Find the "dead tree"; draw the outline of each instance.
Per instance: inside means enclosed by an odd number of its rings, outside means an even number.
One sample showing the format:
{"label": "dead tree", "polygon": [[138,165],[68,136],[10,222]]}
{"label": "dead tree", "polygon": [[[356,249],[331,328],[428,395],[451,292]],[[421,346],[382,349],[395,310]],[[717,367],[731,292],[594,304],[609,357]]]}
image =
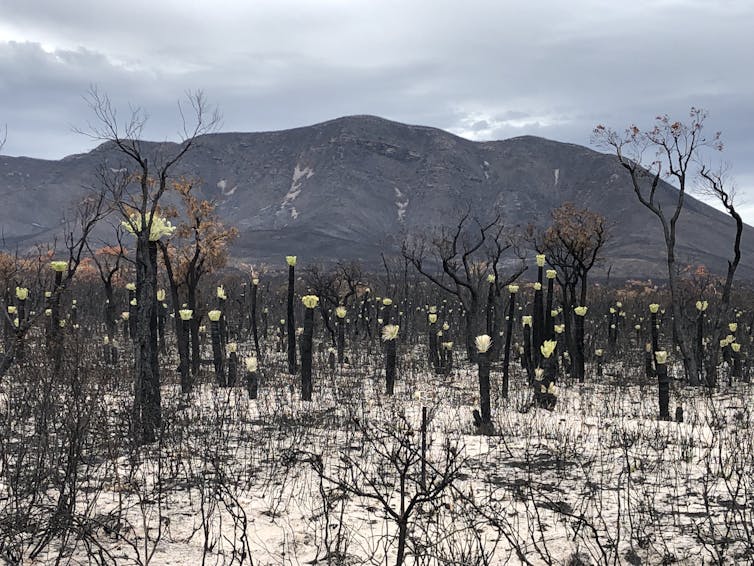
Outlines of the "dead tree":
{"label": "dead tree", "polygon": [[[658,116],[653,127],[645,132],[633,124],[622,133],[600,125],[595,128],[593,138],[596,143],[615,152],[620,164],[628,173],[636,196],[640,203],[658,219],[662,229],[665,243],[668,280],[671,301],[673,334],[681,353],[687,377],[691,385],[699,385],[700,379],[693,343],[693,338],[684,326],[683,311],[679,294],[679,275],[676,263],[676,235],[677,223],[684,205],[686,193],[693,175],[693,168],[703,147],[722,150],[719,131],[710,140],[703,135],[703,126],[707,115],[704,110],[692,107],[689,114],[689,123],[671,120],[667,115]],[[670,178],[676,185],[675,189],[663,187],[660,183],[662,176]],[[648,163],[645,157],[647,150],[655,153]]]}
{"label": "dead tree", "polygon": [[83,133],[96,140],[111,143],[116,163],[110,163],[107,168],[112,174],[102,177],[113,207],[121,214],[123,227],[135,237],[136,297],[136,328],[132,433],[137,442],[148,443],[154,441],[161,426],[160,376],[158,361],[157,284],[157,240],[171,232],[169,224],[160,215],[160,201],[171,182],[171,174],[174,168],[195,144],[198,136],[212,131],[219,123],[220,117],[216,110],[210,110],[202,92],[188,93],[187,98],[193,114],[190,124],[179,103],[182,124],[181,139],[179,143],[148,144],[140,139],[147,120],[147,114],[139,108],[134,108],[124,122],[120,121],[117,111],[108,97],[94,87],[89,91],[88,102],[96,120]]}
{"label": "dead tree", "polygon": [[[482,333],[481,308],[486,277],[490,273],[496,274],[496,284],[503,288],[515,280],[525,271],[525,265],[513,238],[501,222],[500,214],[496,215],[492,221],[484,223],[467,211],[454,227],[443,227],[433,236],[420,238],[414,242],[404,241],[402,245],[402,254],[419,273],[443,291],[456,297],[465,311],[464,341],[469,361],[476,361],[475,337]],[[497,276],[503,256],[511,250],[516,257],[514,272],[503,281]]]}
{"label": "dead tree", "polygon": [[706,374],[707,385],[711,387],[716,384],[717,366],[719,359],[719,348],[720,338],[727,333],[727,324],[730,319],[730,312],[731,290],[736,271],[741,259],[741,242],[743,231],[743,220],[736,208],[734,202],[736,192],[734,187],[727,186],[724,170],[714,171],[703,165],[700,171],[702,182],[699,192],[716,199],[735,222],[735,234],[733,242],[733,258],[729,260],[719,306],[713,324],[713,331],[710,342],[711,350],[707,361]]}

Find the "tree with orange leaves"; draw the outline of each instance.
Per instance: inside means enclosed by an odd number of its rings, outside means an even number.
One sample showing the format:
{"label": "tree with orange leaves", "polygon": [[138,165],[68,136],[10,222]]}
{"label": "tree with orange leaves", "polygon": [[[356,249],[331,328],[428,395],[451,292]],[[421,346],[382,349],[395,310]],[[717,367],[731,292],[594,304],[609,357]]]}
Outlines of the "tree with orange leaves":
{"label": "tree with orange leaves", "polygon": [[548,261],[557,271],[557,279],[562,291],[567,344],[572,360],[572,376],[582,381],[584,377],[584,355],[583,350],[584,328],[584,316],[574,316],[574,307],[587,306],[588,272],[601,260],[600,253],[608,237],[606,218],[598,213],[577,207],[571,203],[565,203],[551,213],[552,223],[540,236],[534,236],[530,227],[530,234],[538,253],[546,255]]}
{"label": "tree with orange leaves", "polygon": [[[195,378],[198,374],[200,363],[199,340],[199,327],[201,319],[197,307],[197,294],[200,281],[203,276],[225,266],[228,256],[228,245],[238,236],[238,230],[233,227],[227,227],[221,222],[216,212],[216,203],[198,197],[194,192],[196,183],[190,180],[182,179],[173,183],[172,188],[180,197],[183,210],[172,212],[183,221],[179,224],[170,242],[158,241],[168,277],[173,305],[176,312],[174,319],[179,345],[179,352],[182,389],[186,393],[192,388],[188,372],[188,346],[182,324],[188,324],[191,344],[191,372]],[[193,314],[190,320],[182,321],[178,311],[183,303]],[[182,293],[185,300],[181,300]]]}

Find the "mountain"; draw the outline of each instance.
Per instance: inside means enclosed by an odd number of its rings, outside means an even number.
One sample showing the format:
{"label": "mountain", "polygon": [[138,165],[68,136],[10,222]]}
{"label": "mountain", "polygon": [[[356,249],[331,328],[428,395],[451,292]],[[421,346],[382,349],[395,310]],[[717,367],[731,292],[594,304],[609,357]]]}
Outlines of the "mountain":
{"label": "mountain", "polygon": [[[614,157],[579,146],[528,136],[499,141],[473,142],[434,128],[401,124],[371,116],[352,116],[285,131],[254,133],[224,133],[202,136],[174,173],[202,178],[202,195],[216,200],[223,220],[238,227],[241,235],[232,252],[241,259],[279,263],[285,254],[297,254],[303,262],[356,257],[372,263],[382,250],[396,250],[405,234],[417,234],[457,220],[459,212],[468,207],[482,215],[498,208],[509,226],[545,225],[552,209],[568,201],[604,214],[610,223],[611,238],[604,267],[611,267],[613,275],[629,277],[661,276],[665,273],[663,237],[656,218],[638,203],[627,175]],[[70,156],[58,161],[0,156],[0,222],[5,247],[26,246],[59,233],[66,207],[82,195],[86,187],[97,187],[97,173],[102,166],[118,169],[129,164],[108,143],[88,153]],[[693,198],[688,198],[679,225],[677,250],[680,261],[703,264],[722,272],[731,253],[734,225],[726,215]],[[746,227],[740,276],[754,277],[754,228]],[[659,198],[670,199],[676,189],[663,183]],[[148,144],[154,150],[173,144]]]}

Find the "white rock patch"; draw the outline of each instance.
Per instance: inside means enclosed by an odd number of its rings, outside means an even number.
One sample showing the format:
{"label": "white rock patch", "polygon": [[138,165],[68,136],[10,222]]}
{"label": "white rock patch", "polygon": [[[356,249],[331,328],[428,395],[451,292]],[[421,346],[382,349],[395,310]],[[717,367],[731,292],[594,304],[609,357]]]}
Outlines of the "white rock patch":
{"label": "white rock patch", "polygon": [[397,214],[399,222],[403,222],[405,219],[405,215],[409,204],[409,200],[399,188],[395,187],[394,188],[396,199],[395,203],[397,208]]}
{"label": "white rock patch", "polygon": [[294,200],[298,197],[301,192],[303,182],[314,175],[314,170],[309,167],[300,168],[298,164],[295,165],[291,185],[281,204],[280,210],[281,212],[287,208],[290,209],[291,218],[295,220],[299,214],[296,209],[292,204]]}

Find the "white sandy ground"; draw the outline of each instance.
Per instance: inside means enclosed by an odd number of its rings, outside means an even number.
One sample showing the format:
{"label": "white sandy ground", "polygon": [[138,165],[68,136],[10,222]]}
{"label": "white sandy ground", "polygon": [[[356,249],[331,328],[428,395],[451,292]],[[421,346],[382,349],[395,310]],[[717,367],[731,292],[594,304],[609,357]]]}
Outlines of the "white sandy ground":
{"label": "white sandy ground", "polygon": [[[359,462],[368,475],[380,478],[384,498],[394,509],[399,507],[395,467],[379,457],[349,419],[382,427],[403,413],[415,431],[404,439],[418,451],[421,406],[429,407],[428,477],[443,466],[446,443],[454,447],[459,468],[458,479],[432,503],[421,506],[412,526],[407,564],[564,564],[578,555],[584,564],[712,564],[722,540],[734,541],[721,550],[727,564],[752,564],[754,518],[754,441],[751,428],[752,393],[742,384],[713,394],[674,385],[671,407],[684,406],[686,423],[657,422],[656,385],[650,380],[635,386],[561,385],[555,412],[526,408],[531,394],[516,370],[508,400],[493,392],[495,436],[480,436],[474,431],[470,416],[478,401],[476,370],[468,367],[441,378],[403,366],[394,399],[384,398],[380,369],[318,371],[313,403],[298,400],[296,377],[268,372],[256,401],[249,400],[243,388],[223,389],[204,384],[186,401],[172,385],[163,389],[167,441],[140,449],[135,459],[118,452],[91,460],[76,508],[96,539],[121,564],[185,565],[223,564],[288,565],[311,564],[394,564],[396,526],[376,500],[345,494],[331,481],[320,481],[312,463],[321,456],[325,472],[333,479],[350,477],[347,457]],[[84,564],[92,557],[81,542],[65,563]],[[326,559],[325,531],[331,544],[339,539],[342,558]],[[24,564],[49,564],[59,547],[52,543],[46,553]],[[114,394],[102,400],[115,408],[128,400]],[[0,507],[9,495],[9,485],[0,483]],[[493,371],[494,386],[499,388],[500,372]],[[418,489],[413,483],[407,489],[410,496]]]}

